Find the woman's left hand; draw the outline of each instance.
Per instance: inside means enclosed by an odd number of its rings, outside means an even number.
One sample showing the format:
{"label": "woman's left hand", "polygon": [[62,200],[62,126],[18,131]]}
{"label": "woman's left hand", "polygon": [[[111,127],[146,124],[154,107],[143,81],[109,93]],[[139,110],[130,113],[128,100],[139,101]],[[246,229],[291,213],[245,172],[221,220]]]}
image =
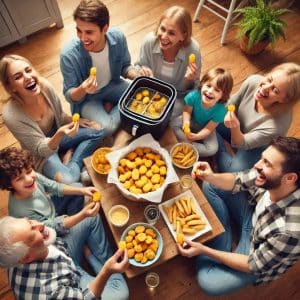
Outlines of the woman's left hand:
{"label": "woman's left hand", "polygon": [[83,212],[85,217],[93,217],[97,215],[99,211],[100,207],[100,203],[99,202],[95,203],[96,202],[92,202],[88,204],[82,209],[82,213]]}
{"label": "woman's left hand", "polygon": [[192,63],[188,65],[184,78],[189,81],[194,81],[197,73],[198,68],[196,64],[197,63]]}
{"label": "woman's left hand", "polygon": [[191,257],[195,257],[193,256],[199,255],[202,253],[202,249],[204,246],[199,242],[195,242],[185,239],[184,240],[185,244],[186,243],[185,247],[184,247],[179,244],[177,244],[179,252],[180,252],[182,256]]}
{"label": "woman's left hand", "polygon": [[92,199],[92,197],[95,192],[99,192],[100,191],[96,188],[92,186],[88,187],[84,187],[80,188],[82,189],[82,194],[88,196],[90,196]]}

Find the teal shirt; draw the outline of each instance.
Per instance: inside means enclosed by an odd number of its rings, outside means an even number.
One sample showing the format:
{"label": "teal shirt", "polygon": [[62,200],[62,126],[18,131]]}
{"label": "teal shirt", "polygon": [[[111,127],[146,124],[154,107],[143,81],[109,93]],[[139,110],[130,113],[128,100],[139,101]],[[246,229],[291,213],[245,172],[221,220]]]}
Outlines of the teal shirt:
{"label": "teal shirt", "polygon": [[59,196],[59,197],[63,196],[63,185],[47,178],[37,172],[37,176],[36,180],[37,184],[37,188],[29,198],[23,199],[16,199],[12,193],[9,194],[9,198],[8,207],[9,215],[17,218],[28,217],[26,218],[37,220],[43,223],[47,226],[54,227],[55,225],[55,208],[53,203],[49,194],[53,194]]}
{"label": "teal shirt", "polygon": [[199,90],[193,90],[185,96],[184,100],[186,105],[191,106],[193,107],[192,116],[193,121],[197,123],[203,127],[205,127],[209,121],[214,121],[212,122],[218,123],[223,122],[226,114],[226,110],[225,105],[221,103],[217,103],[212,107],[207,109],[203,107],[202,102],[201,94],[200,94]]}

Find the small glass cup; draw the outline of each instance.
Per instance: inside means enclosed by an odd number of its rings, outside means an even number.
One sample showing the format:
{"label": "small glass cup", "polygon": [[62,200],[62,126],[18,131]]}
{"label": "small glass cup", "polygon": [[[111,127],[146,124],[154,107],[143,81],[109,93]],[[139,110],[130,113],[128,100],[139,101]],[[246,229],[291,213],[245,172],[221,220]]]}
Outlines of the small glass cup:
{"label": "small glass cup", "polygon": [[193,179],[191,175],[183,175],[180,179],[180,184],[183,191],[185,191],[191,188],[192,187]]}
{"label": "small glass cup", "polygon": [[150,225],[154,225],[157,221],[160,215],[159,210],[159,208],[155,205],[149,205],[145,207],[144,214],[145,217],[148,224],[149,223]]}
{"label": "small glass cup", "polygon": [[157,287],[159,285],[160,281],[159,275],[155,272],[148,272],[145,277],[145,282],[148,288],[153,289]]}

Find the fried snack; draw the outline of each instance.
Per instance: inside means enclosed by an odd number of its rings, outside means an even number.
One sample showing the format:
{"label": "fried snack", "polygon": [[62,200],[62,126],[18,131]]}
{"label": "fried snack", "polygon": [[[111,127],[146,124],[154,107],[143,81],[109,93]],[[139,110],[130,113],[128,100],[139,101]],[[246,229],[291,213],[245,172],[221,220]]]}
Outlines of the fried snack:
{"label": "fried snack", "polygon": [[137,225],[134,229],[128,231],[128,232],[124,239],[118,243],[118,248],[123,249],[127,249],[129,258],[134,258],[138,262],[145,264],[148,260],[152,260],[155,258],[159,245],[158,241],[156,238],[156,234],[152,228],[147,228],[141,225]]}
{"label": "fried snack", "polygon": [[184,234],[179,232],[178,234],[177,232],[176,240],[178,244],[183,245],[184,239]]}
{"label": "fried snack", "polygon": [[96,76],[97,71],[96,67],[91,67],[90,70],[90,75],[92,76]]}
{"label": "fried snack", "polygon": [[175,147],[171,153],[171,157],[174,164],[180,167],[184,168],[188,168],[192,166],[195,162],[197,158],[196,153],[194,149],[191,145],[187,144],[179,144],[179,145]]}
{"label": "fried snack", "polygon": [[166,163],[160,154],[147,147],[139,147],[134,150],[130,152],[124,157],[120,159],[118,167],[117,166],[119,180],[124,188],[135,194],[140,194],[147,193],[155,191],[161,187],[167,175],[167,170]]}
{"label": "fried snack", "polygon": [[189,56],[189,62],[190,64],[195,63],[196,59],[196,57],[194,53],[191,53]]}
{"label": "fried snack", "polygon": [[[179,238],[180,234],[192,235],[201,230],[207,226],[205,222],[197,212],[195,207],[194,200],[189,197],[181,197],[173,202],[172,206],[167,206],[163,205],[163,209],[167,215],[169,221],[173,228],[176,233],[176,240],[179,244]],[[184,235],[182,238],[184,239]]]}
{"label": "fried snack", "polygon": [[100,202],[102,196],[100,192],[98,191],[97,191],[93,193],[92,200],[95,202]]}
{"label": "fried snack", "polygon": [[[94,167],[98,173],[103,174],[107,174],[110,170],[111,166],[109,162],[106,158],[106,154],[110,153],[113,150],[110,148],[98,148],[94,153],[92,157],[92,162]],[[126,181],[125,179],[124,182]]]}
{"label": "fried snack", "polygon": [[74,122],[78,122],[80,118],[80,114],[76,113],[74,113],[72,117],[72,121]]}
{"label": "fried snack", "polygon": [[191,132],[191,130],[189,126],[190,125],[186,123],[184,124],[183,125],[182,129],[185,134],[187,134]]}
{"label": "fried snack", "polygon": [[230,112],[234,112],[235,110],[235,105],[234,104],[230,104],[227,106],[227,110]]}

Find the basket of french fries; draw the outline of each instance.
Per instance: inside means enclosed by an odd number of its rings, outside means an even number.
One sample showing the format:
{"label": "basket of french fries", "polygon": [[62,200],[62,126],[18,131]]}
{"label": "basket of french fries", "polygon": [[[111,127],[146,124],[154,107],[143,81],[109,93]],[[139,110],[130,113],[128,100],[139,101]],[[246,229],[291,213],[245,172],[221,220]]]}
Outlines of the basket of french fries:
{"label": "basket of french fries", "polygon": [[199,155],[197,150],[192,144],[182,142],[184,143],[178,143],[174,145],[171,149],[170,154],[172,161],[173,164],[177,167],[183,169],[187,169],[192,167],[195,162],[199,160]]}
{"label": "basket of french fries", "polygon": [[181,235],[185,237],[190,240],[192,240],[204,234],[212,229],[207,219],[198,202],[195,198],[191,191],[189,190],[159,205],[160,211],[175,241],[179,242],[177,238]]}

